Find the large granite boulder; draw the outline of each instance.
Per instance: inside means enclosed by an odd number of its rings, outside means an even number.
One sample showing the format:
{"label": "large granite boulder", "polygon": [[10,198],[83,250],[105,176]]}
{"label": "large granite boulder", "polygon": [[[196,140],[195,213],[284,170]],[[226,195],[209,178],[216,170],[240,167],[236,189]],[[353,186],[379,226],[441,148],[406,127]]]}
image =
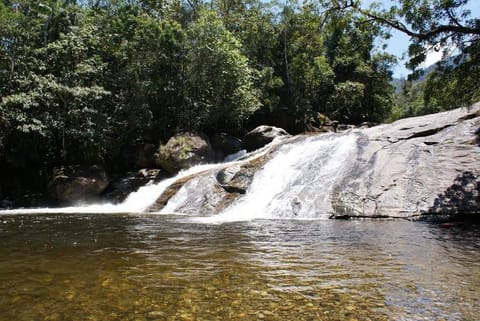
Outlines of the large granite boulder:
{"label": "large granite boulder", "polygon": [[263,125],[254,129],[245,135],[244,140],[244,146],[247,151],[252,151],[262,147],[273,141],[275,138],[283,136],[290,136],[284,129],[272,126]]}
{"label": "large granite boulder", "polygon": [[180,170],[189,168],[196,165],[212,162],[215,160],[215,154],[211,145],[207,137],[201,133],[195,132],[183,132],[178,134],[177,134],[168,140],[167,144],[160,146],[157,155],[156,164],[170,173],[175,174]]}
{"label": "large granite boulder", "polygon": [[358,131],[358,147],[351,167],[337,187],[332,199],[333,213],[332,217],[378,217],[419,218],[431,214],[472,214],[480,211],[480,148],[478,144],[478,136],[480,125],[480,103],[468,108],[462,108],[441,113],[400,120],[392,124],[378,126]]}
{"label": "large granite boulder", "polygon": [[49,194],[55,199],[63,203],[73,203],[83,201],[88,201],[97,198],[105,189],[109,183],[109,179],[105,170],[102,165],[93,165],[89,166],[83,165],[73,165],[71,166],[63,166],[56,168],[52,171],[52,175],[48,185]]}
{"label": "large granite boulder", "polygon": [[239,152],[242,148],[242,141],[235,137],[225,133],[219,133],[212,135],[210,140],[213,148],[215,151],[217,159],[222,160],[228,155],[234,154]]}

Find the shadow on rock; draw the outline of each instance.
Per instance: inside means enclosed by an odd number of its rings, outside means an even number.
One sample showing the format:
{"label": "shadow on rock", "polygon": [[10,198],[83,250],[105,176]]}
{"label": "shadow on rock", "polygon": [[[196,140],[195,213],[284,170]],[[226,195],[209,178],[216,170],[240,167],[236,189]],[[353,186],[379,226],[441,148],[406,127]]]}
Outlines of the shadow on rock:
{"label": "shadow on rock", "polygon": [[444,193],[438,195],[433,205],[425,215],[444,215],[454,219],[458,218],[465,219],[480,219],[480,192],[480,178],[471,172],[468,171],[456,177],[452,185],[446,189]]}

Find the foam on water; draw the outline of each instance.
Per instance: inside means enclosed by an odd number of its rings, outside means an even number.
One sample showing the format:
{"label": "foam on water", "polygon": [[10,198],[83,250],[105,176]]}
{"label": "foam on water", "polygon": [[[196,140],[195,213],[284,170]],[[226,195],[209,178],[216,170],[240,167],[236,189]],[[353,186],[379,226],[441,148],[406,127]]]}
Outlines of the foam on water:
{"label": "foam on water", "polygon": [[283,218],[296,219],[323,219],[328,218],[331,211],[331,193],[338,182],[343,178],[352,155],[356,148],[356,137],[352,135],[343,136],[335,135],[324,135],[315,137],[310,137],[300,143],[288,144],[282,146],[273,159],[266,164],[263,169],[256,173],[254,179],[245,196],[217,215],[209,217],[198,218],[194,219],[199,222],[212,223],[258,219]]}
{"label": "foam on water", "polygon": [[235,154],[229,155],[225,158],[225,163],[215,164],[208,164],[195,166],[180,172],[174,177],[155,183],[149,183],[128,195],[128,197],[120,204],[105,203],[95,204],[79,204],[75,206],[52,208],[53,207],[39,208],[24,208],[4,210],[0,210],[0,215],[5,214],[11,215],[20,214],[36,214],[51,213],[58,214],[91,213],[142,213],[146,211],[171,184],[178,180],[188,176],[197,174],[217,167],[220,168],[231,164],[235,164],[240,159],[247,160],[262,155],[268,152],[271,147],[281,142],[281,138],[275,140],[266,146],[248,155],[243,150]]}

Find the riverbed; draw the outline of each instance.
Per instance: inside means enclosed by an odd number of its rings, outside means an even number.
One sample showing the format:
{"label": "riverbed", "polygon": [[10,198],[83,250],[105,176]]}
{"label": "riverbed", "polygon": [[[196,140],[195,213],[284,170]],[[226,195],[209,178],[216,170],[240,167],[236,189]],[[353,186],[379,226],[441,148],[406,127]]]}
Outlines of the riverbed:
{"label": "riverbed", "polygon": [[30,215],[0,215],[0,320],[256,320],[478,320],[480,313],[480,227],[459,225],[443,227],[425,222],[390,221],[348,221],[279,219],[210,224],[196,222],[185,216],[117,214],[30,214]]}

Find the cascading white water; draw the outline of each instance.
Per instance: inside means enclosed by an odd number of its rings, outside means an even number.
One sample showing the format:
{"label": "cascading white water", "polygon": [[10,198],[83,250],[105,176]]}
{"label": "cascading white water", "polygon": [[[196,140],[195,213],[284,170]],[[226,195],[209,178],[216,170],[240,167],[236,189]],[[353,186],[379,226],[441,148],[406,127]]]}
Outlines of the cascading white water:
{"label": "cascading white water", "polygon": [[198,221],[211,223],[254,219],[259,218],[327,218],[331,210],[330,197],[335,186],[344,176],[357,145],[355,135],[331,135],[313,136],[299,143],[288,144],[281,147],[273,159],[266,164],[263,169],[256,173],[254,179],[245,196],[219,214],[211,217],[199,218]]}
{"label": "cascading white water", "polygon": [[210,169],[219,165],[215,164],[209,164],[196,166],[181,172],[174,177],[167,179],[155,184],[151,183],[141,187],[137,191],[130,193],[123,203],[117,204],[106,203],[104,204],[97,204],[81,205],[57,208],[42,208],[24,209],[4,210],[0,211],[0,214],[30,214],[53,213],[142,213],[152,205],[168,186],[169,186],[177,180],[190,175]]}
{"label": "cascading white water", "polygon": [[[326,135],[308,137],[299,141],[286,143],[277,150],[274,157],[256,172],[253,180],[245,195],[219,214],[210,217],[194,218],[198,221],[212,223],[253,219],[260,218],[327,218],[331,209],[331,194],[336,185],[344,178],[352,157],[355,153],[357,136],[353,134],[324,134]],[[221,164],[200,165],[181,172],[176,176],[156,184],[149,184],[130,194],[122,204],[99,204],[59,208],[24,209],[0,211],[0,214],[69,213],[141,213],[148,209],[171,184],[182,178],[212,169],[220,169],[246,162],[268,152],[272,146],[280,142],[276,141],[270,145],[250,155],[242,161],[233,161]],[[182,188],[168,203],[160,213],[167,214],[175,213],[182,203],[189,203],[192,196]]]}
{"label": "cascading white water", "polygon": [[149,208],[165,190],[167,188],[173,183],[178,180],[187,176],[202,172],[218,166],[217,164],[208,164],[206,165],[201,165],[195,166],[187,170],[181,172],[174,177],[164,180],[156,184],[148,184],[140,188],[136,191],[132,193],[126,198],[124,202],[116,206],[124,212],[143,212]]}
{"label": "cascading white water", "polygon": [[273,141],[264,147],[254,152],[249,155],[243,150],[235,154],[229,155],[225,158],[225,163],[199,165],[180,172],[176,176],[162,181],[158,183],[150,183],[129,194],[127,198],[122,203],[118,204],[105,203],[99,204],[90,204],[56,208],[40,208],[0,210],[0,214],[31,214],[54,213],[62,214],[75,213],[142,213],[152,206],[161,194],[172,184],[176,181],[185,177],[199,173],[217,167],[223,167],[229,164],[235,164],[238,160],[243,158],[247,161],[252,158],[262,155],[269,151],[271,147],[281,142],[282,138],[278,138]]}

